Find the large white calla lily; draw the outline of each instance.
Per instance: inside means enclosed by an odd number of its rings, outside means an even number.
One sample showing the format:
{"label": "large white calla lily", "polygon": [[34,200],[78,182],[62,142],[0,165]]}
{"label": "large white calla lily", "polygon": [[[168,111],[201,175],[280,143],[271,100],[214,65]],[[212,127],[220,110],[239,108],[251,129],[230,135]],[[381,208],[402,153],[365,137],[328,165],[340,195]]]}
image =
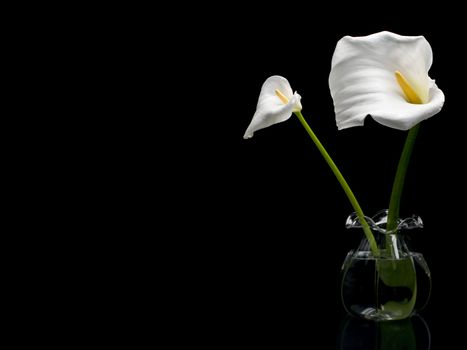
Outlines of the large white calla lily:
{"label": "large white calla lily", "polygon": [[250,124],[245,132],[244,137],[246,139],[253,137],[254,132],[272,125],[278,123],[288,120],[291,116],[293,112],[301,111],[302,107],[300,102],[301,97],[297,92],[293,93],[290,85],[286,78],[279,76],[270,76],[265,82],[262,87],[259,98],[256,111]]}
{"label": "large white calla lily", "polygon": [[403,36],[388,32],[382,32],[363,37],[353,37],[347,36],[338,41],[332,60],[332,65],[329,81],[330,90],[334,102],[337,126],[341,129],[363,125],[366,116],[370,115],[378,122],[386,126],[402,130],[408,130],[421,121],[431,117],[440,111],[444,103],[444,94],[428,75],[432,62],[432,52],[430,44],[423,36]]}

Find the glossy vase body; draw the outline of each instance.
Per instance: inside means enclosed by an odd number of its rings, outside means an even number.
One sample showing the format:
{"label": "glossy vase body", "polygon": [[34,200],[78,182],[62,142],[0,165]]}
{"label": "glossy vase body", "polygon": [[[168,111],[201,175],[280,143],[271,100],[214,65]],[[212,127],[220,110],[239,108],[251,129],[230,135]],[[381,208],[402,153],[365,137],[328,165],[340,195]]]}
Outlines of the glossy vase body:
{"label": "glossy vase body", "polygon": [[[363,238],[358,248],[349,252],[342,266],[342,273],[341,294],[343,304],[348,313],[354,316],[376,321],[399,320],[409,317],[416,311],[424,307],[429,297],[431,290],[431,275],[422,254],[410,251],[405,241],[406,234],[405,230],[422,227],[422,220],[418,217],[413,217],[399,222],[396,230],[389,232],[385,230],[387,211],[382,211],[372,218],[367,218],[379,249],[376,254],[370,250],[367,239]],[[356,215],[352,214],[347,221],[347,228],[361,227]]]}

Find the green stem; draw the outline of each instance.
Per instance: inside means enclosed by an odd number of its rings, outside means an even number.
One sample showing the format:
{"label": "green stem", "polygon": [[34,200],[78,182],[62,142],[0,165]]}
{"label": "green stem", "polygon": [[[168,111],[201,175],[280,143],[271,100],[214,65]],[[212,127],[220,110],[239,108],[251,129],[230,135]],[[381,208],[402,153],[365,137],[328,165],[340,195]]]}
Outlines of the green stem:
{"label": "green stem", "polygon": [[361,224],[365,234],[370,246],[370,248],[374,256],[379,256],[379,251],[375,239],[367,222],[364,217],[363,212],[357,200],[343,176],[337,167],[334,162],[325,149],[304,118],[300,111],[294,113],[298,118],[301,123],[313,141],[331,169],[342,187],[356,213],[359,220]]}
{"label": "green stem", "polygon": [[399,217],[400,202],[405,178],[407,171],[408,166],[420,125],[420,123],[409,130],[407,137],[399,162],[396,174],[394,181],[391,195],[390,200],[388,217],[387,226],[387,231],[394,231],[397,226],[397,220]]}

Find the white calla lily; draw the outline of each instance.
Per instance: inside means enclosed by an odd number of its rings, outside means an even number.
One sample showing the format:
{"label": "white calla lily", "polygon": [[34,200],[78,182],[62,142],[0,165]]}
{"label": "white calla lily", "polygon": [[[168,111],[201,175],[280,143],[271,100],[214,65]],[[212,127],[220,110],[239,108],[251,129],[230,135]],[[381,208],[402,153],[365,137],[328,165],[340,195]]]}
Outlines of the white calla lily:
{"label": "white calla lily", "polygon": [[288,120],[291,116],[293,112],[301,111],[302,107],[300,102],[301,97],[296,91],[294,94],[289,83],[284,77],[278,76],[270,76],[265,82],[262,87],[259,98],[256,111],[250,124],[245,132],[244,137],[246,139],[253,137],[254,132],[272,125],[278,123]]}
{"label": "white calla lily", "polygon": [[332,60],[332,66],[329,78],[329,85],[334,104],[338,130],[363,125],[366,116],[370,115],[378,122],[386,126],[401,130],[408,130],[423,120],[427,119],[441,111],[445,99],[443,93],[428,75],[432,62],[432,52],[430,44],[423,36],[403,36],[388,32],[381,32],[363,37],[353,37],[347,36],[338,41]]}
{"label": "white calla lily", "polygon": [[291,116],[294,113],[307,132],[339,182],[355,210],[360,221],[371,248],[375,255],[378,255],[378,248],[376,242],[362,210],[358,202],[346,181],[332,159],[306,121],[301,112],[302,106],[300,102],[301,97],[297,92],[293,93],[289,83],[284,77],[278,76],[270,76],[262,86],[256,111],[251,122],[244,135],[245,139],[251,138],[255,131],[265,128],[274,124],[288,120]]}

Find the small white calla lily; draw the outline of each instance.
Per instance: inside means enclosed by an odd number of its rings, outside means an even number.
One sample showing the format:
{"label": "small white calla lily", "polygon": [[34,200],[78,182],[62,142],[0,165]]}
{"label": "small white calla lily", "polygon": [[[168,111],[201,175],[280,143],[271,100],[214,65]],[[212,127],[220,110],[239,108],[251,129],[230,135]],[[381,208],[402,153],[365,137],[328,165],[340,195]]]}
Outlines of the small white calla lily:
{"label": "small white calla lily", "polygon": [[246,139],[253,137],[254,132],[256,131],[287,120],[290,118],[293,112],[301,111],[302,107],[300,102],[301,97],[297,92],[293,93],[290,84],[284,77],[278,76],[270,76],[265,82],[262,87],[259,98],[256,111],[250,124],[245,132],[244,137]]}
{"label": "small white calla lily", "polygon": [[332,60],[332,66],[329,78],[329,85],[334,104],[338,129],[343,129],[364,124],[364,120],[367,115],[371,115],[377,122],[386,126],[401,130],[408,130],[423,120],[427,119],[439,112],[444,104],[444,94],[428,75],[432,62],[432,52],[430,44],[423,36],[403,36],[388,32],[381,32],[363,37],[353,37],[347,36],[338,41]]}

